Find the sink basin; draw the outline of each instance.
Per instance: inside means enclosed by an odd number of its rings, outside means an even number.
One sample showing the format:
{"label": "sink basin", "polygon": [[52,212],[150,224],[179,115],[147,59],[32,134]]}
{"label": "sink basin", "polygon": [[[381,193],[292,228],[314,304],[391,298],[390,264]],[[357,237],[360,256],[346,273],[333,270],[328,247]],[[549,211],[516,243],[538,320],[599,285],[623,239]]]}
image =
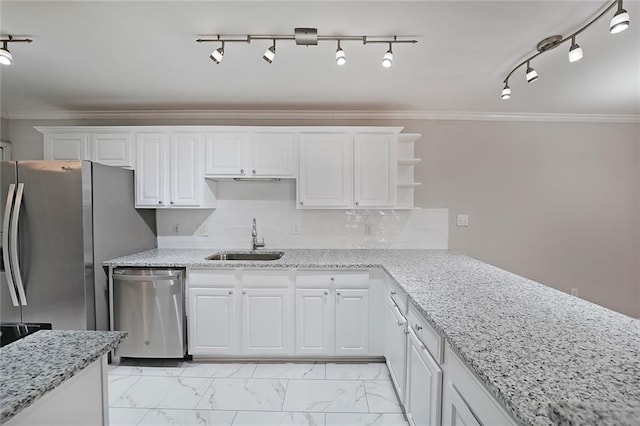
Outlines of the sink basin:
{"label": "sink basin", "polygon": [[280,259],[284,254],[284,252],[219,252],[207,257],[206,260],[221,261],[271,261]]}

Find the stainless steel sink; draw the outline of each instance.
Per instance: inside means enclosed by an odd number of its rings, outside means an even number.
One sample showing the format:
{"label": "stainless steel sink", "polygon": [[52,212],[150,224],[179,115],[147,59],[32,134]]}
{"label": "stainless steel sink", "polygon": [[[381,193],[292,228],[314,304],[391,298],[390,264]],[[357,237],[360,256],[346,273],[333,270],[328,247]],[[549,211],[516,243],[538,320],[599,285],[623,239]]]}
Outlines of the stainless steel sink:
{"label": "stainless steel sink", "polygon": [[280,259],[284,254],[284,252],[219,252],[207,257],[206,260],[221,261],[272,261]]}

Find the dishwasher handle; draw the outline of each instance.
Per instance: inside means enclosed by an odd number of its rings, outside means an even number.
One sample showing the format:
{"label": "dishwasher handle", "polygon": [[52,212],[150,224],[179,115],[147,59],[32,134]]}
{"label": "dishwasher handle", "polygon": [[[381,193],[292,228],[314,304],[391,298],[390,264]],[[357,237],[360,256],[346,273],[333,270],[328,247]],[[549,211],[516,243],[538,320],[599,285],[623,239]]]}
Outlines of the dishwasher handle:
{"label": "dishwasher handle", "polygon": [[120,272],[115,270],[113,274],[115,280],[138,281],[159,281],[174,280],[181,279],[182,275],[182,271],[171,271],[170,273],[159,275],[143,275],[126,273],[126,271]]}

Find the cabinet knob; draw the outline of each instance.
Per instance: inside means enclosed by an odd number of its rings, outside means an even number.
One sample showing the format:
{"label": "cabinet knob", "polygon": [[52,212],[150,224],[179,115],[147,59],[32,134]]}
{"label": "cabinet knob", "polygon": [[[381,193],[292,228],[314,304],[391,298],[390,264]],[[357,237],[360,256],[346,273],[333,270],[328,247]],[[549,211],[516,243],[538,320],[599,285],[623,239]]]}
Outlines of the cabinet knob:
{"label": "cabinet knob", "polygon": [[246,291],[242,291],[242,294],[245,295],[247,294]]}
{"label": "cabinet knob", "polygon": [[255,175],[256,173],[256,171],[254,170],[252,170],[252,174]]}
{"label": "cabinet knob", "polygon": [[245,174],[245,170],[243,168],[242,170],[241,168],[240,173],[244,175]]}
{"label": "cabinet knob", "polygon": [[328,295],[329,294],[326,290],[324,293],[324,295]]}
{"label": "cabinet knob", "polygon": [[336,280],[334,279],[336,278],[332,277],[330,279],[332,282]]}
{"label": "cabinet knob", "polygon": [[172,201],[169,203],[172,205],[175,203]]}
{"label": "cabinet knob", "polygon": [[396,295],[396,291],[392,291],[389,293],[393,296]]}
{"label": "cabinet knob", "polygon": [[407,331],[406,329],[404,332],[405,335],[408,335],[409,333],[408,329]]}
{"label": "cabinet knob", "polygon": [[423,327],[417,324],[416,324],[414,328],[417,330],[415,331],[420,331],[424,328]]}
{"label": "cabinet knob", "polygon": [[298,203],[301,205],[305,204],[301,201]]}
{"label": "cabinet knob", "polygon": [[158,201],[158,205],[159,203],[160,205],[163,204],[162,201]]}
{"label": "cabinet knob", "polygon": [[400,321],[398,321],[398,326],[403,326],[404,324],[404,322]]}
{"label": "cabinet knob", "polygon": [[228,291],[228,294],[231,295],[233,294],[233,291]]}
{"label": "cabinet knob", "polygon": [[341,296],[341,293],[339,292],[336,293],[337,296]]}
{"label": "cabinet knob", "polygon": [[359,202],[356,201],[355,204],[357,206],[359,206]]}

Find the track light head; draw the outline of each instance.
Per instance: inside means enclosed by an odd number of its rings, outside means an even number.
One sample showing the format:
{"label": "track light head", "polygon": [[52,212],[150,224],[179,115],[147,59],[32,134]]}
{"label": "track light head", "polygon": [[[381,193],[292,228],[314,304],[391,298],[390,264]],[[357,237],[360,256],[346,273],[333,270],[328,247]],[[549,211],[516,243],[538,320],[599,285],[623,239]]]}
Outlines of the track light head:
{"label": "track light head", "polygon": [[508,84],[508,82],[505,82],[505,85],[501,93],[501,98],[502,100],[506,100],[510,99],[511,95],[511,90]]}
{"label": "track light head", "polygon": [[393,59],[392,45],[390,42],[388,51],[384,54],[382,62],[382,66],[386,68],[392,67]]}
{"label": "track light head", "polygon": [[336,61],[337,65],[341,66],[345,64],[346,62],[346,55],[344,51],[341,47],[340,41],[338,41],[338,46],[336,52]]}
{"label": "track light head", "polygon": [[625,30],[629,27],[630,22],[630,18],[628,13],[622,6],[622,0],[618,0],[618,6],[617,10],[615,14],[612,18],[610,22],[610,33],[615,34],[619,33]]}
{"label": "track light head", "polygon": [[573,37],[572,40],[572,44],[569,50],[568,57],[569,62],[571,63],[576,62],[583,58],[583,51],[581,47],[575,42],[575,37]]}
{"label": "track light head", "polygon": [[220,64],[223,58],[224,54],[224,42],[222,42],[222,46],[217,49],[210,54],[210,59],[214,61],[216,64]]}
{"label": "track light head", "polygon": [[7,46],[7,42],[3,42],[3,46],[0,50],[0,64],[5,65],[11,65],[13,60],[12,55],[8,49]]}
{"label": "track light head", "polygon": [[266,50],[263,56],[263,58],[267,63],[271,64],[273,61],[275,57],[276,51],[276,44],[275,40],[273,40],[273,44]]}
{"label": "track light head", "polygon": [[530,66],[529,62],[527,62],[526,77],[527,83],[531,83],[537,80],[538,79],[538,75],[536,71]]}

